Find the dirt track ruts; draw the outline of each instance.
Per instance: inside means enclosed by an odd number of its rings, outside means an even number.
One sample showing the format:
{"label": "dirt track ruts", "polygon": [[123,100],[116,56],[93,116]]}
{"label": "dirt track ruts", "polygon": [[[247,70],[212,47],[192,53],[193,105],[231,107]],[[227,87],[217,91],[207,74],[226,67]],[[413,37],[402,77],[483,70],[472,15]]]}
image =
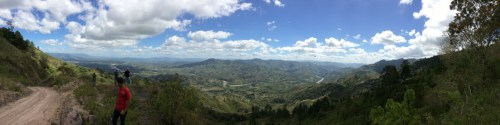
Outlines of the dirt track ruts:
{"label": "dirt track ruts", "polygon": [[11,125],[50,125],[50,121],[57,111],[57,109],[60,105],[59,97],[59,93],[54,90],[50,88],[42,87],[29,87],[33,92],[28,96],[23,98],[4,107],[0,108],[0,124]]}

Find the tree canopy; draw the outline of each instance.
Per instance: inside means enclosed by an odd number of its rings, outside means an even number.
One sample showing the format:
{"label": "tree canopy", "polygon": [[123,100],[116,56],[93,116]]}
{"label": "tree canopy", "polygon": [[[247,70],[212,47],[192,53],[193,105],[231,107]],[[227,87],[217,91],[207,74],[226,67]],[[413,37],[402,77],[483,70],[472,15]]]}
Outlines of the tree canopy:
{"label": "tree canopy", "polygon": [[458,11],[453,21],[449,25],[448,31],[449,43],[456,50],[460,50],[466,48],[479,48],[489,46],[499,41],[500,37],[500,0],[453,0],[451,4],[450,8]]}

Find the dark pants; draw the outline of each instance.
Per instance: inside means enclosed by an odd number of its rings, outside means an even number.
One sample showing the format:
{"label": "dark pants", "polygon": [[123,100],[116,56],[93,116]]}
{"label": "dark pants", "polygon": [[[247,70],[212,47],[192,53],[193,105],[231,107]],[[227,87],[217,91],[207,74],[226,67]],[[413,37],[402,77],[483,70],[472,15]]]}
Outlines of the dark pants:
{"label": "dark pants", "polygon": [[115,77],[114,82],[116,86],[118,82],[117,81],[118,77]]}
{"label": "dark pants", "polygon": [[121,115],[119,110],[115,109],[113,114],[112,121],[113,125],[117,125],[117,121],[119,116],[120,118],[120,125],[125,125],[125,118],[128,112],[127,110],[124,115]]}

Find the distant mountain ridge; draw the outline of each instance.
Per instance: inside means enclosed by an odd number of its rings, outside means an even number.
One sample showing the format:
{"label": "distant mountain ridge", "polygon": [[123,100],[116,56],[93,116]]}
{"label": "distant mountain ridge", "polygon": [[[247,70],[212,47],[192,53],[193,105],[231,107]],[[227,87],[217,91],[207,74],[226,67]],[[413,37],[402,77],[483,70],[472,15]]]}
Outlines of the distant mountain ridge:
{"label": "distant mountain ridge", "polygon": [[264,60],[260,59],[242,60],[233,60],[211,59],[204,60],[206,61],[197,62],[181,65],[176,67],[180,70],[205,77],[220,79],[228,81],[238,81],[240,83],[261,82],[282,83],[291,83],[289,82],[298,83],[314,83],[324,77],[336,76],[340,72],[339,69],[350,68],[340,63],[331,63],[323,62],[319,63],[311,62],[286,61],[280,60]]}
{"label": "distant mountain ridge", "polygon": [[94,56],[86,54],[78,53],[47,53],[50,55],[59,59],[61,59],[67,61],[87,62],[92,61],[107,61],[128,62],[143,62],[152,63],[173,62],[196,62],[205,60],[206,59],[198,58],[182,58],[162,57],[158,57],[142,58],[122,57],[112,57]]}
{"label": "distant mountain ridge", "polygon": [[379,73],[382,72],[383,68],[388,65],[393,65],[397,67],[399,69],[401,64],[404,60],[408,60],[411,63],[413,63],[419,60],[417,59],[406,59],[400,58],[402,59],[390,60],[381,60],[375,63],[366,65],[362,67],[368,68],[372,68],[375,71]]}

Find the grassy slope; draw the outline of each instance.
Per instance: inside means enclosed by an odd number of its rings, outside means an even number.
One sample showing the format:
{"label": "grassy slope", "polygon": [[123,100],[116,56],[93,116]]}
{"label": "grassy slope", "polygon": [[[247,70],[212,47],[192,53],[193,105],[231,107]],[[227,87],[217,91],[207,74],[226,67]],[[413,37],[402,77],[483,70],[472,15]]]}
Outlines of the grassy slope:
{"label": "grassy slope", "polygon": [[35,49],[29,52],[19,50],[14,46],[4,39],[0,37],[0,59],[1,57],[0,66],[0,78],[4,84],[2,85],[5,89],[9,89],[13,85],[23,84],[26,85],[32,85],[39,84],[50,75],[47,69],[44,67],[46,63],[42,59],[47,57],[45,57],[39,53],[42,53]]}

